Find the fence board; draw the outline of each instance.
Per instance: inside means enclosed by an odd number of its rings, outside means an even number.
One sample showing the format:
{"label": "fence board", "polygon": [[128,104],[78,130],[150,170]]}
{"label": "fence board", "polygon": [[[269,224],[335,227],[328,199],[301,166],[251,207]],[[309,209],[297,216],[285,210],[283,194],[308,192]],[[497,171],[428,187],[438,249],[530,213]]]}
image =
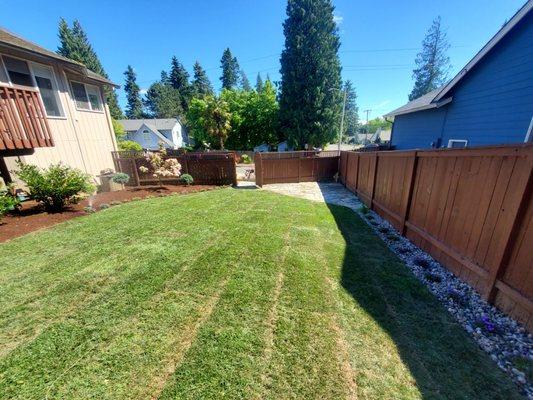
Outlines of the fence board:
{"label": "fence board", "polygon": [[416,244],[427,251],[461,278],[473,285],[486,298],[533,330],[533,177],[533,145],[497,146],[466,149],[437,150],[408,152],[381,152],[371,153],[341,152],[340,179],[348,189],[358,194],[363,202],[374,209]]}

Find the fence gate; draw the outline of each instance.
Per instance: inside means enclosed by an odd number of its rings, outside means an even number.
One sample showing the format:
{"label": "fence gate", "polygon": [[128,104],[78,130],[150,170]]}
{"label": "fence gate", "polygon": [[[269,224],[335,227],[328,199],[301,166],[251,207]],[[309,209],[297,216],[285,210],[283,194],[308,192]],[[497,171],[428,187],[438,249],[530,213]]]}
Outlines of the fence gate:
{"label": "fence gate", "polygon": [[339,151],[325,151],[321,152],[313,151],[297,151],[293,152],[271,152],[255,153],[254,159],[255,165],[256,183],[259,187],[265,184],[282,183],[292,183],[318,181],[332,180],[338,171],[339,157]]}

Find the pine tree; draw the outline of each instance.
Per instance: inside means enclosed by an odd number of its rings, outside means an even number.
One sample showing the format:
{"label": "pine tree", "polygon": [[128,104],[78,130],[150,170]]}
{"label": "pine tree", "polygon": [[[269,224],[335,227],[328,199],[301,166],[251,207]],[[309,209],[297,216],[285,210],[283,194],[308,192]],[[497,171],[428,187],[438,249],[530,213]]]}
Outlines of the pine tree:
{"label": "pine tree", "polygon": [[181,104],[181,97],[179,91],[168,84],[161,81],[152,84],[148,90],[143,101],[143,103],[149,114],[152,118],[174,118],[178,117],[183,118],[184,114]]}
{"label": "pine tree", "polygon": [[346,80],[344,84],[344,90],[346,93],[345,116],[344,135],[351,137],[355,137],[359,125],[359,121],[357,101],[357,95],[352,83],[350,80]]}
{"label": "pine tree", "polygon": [[264,86],[262,78],[259,72],[257,75],[256,81],[256,85],[255,88],[258,93],[261,93],[263,90]]}
{"label": "pine tree", "polygon": [[181,99],[181,105],[184,111],[188,110],[188,106],[191,98],[192,93],[191,86],[189,82],[189,75],[183,65],[178,60],[174,55],[171,61],[171,68],[169,76],[169,81],[171,86],[179,92]]}
{"label": "pine tree", "polygon": [[232,89],[236,87],[238,82],[240,68],[237,59],[232,54],[229,48],[226,48],[223,53],[221,60],[222,75],[220,79],[222,83],[222,89]]}
{"label": "pine tree", "polygon": [[170,81],[168,73],[164,70],[162,70],[160,76],[161,77],[160,82],[161,83],[165,85],[169,85],[170,83]]}
{"label": "pine tree", "polygon": [[202,97],[208,95],[213,95],[213,88],[205,70],[203,69],[198,61],[196,61],[193,67],[194,72],[194,76],[192,84],[192,92],[194,97]]}
{"label": "pine tree", "polygon": [[[103,67],[100,61],[79,21],[75,20],[71,29],[65,20],[61,17],[59,24],[58,34],[60,42],[57,53],[63,56],[74,60],[84,64],[90,70],[108,79],[108,76]],[[105,86],[104,92],[110,112],[112,118],[117,119],[123,118],[123,114],[118,103],[117,95],[113,88]]]}
{"label": "pine tree", "polygon": [[280,129],[287,137],[291,145],[301,149],[306,145],[320,147],[334,140],[337,134],[342,101],[341,96],[340,62],[338,55],[340,41],[333,17],[334,8],[330,0],[288,0],[287,11],[287,18],[284,23],[285,45],[281,58]]}
{"label": "pine tree", "polygon": [[252,89],[251,85],[245,72],[241,68],[240,73],[240,86],[243,91],[251,91]]}
{"label": "pine tree", "polygon": [[138,119],[143,117],[143,113],[142,102],[140,96],[140,89],[136,81],[136,74],[133,69],[129,64],[127,69],[124,73],[125,77],[125,82],[124,89],[126,93],[127,100],[126,115],[128,119]]}
{"label": "pine tree", "polygon": [[413,100],[427,93],[440,87],[446,82],[450,66],[449,58],[446,53],[450,46],[448,42],[446,33],[441,26],[441,19],[439,15],[433,22],[427,33],[422,44],[422,50],[418,53],[415,61],[417,66],[413,71],[413,76],[415,83],[412,91],[409,95],[409,101]]}

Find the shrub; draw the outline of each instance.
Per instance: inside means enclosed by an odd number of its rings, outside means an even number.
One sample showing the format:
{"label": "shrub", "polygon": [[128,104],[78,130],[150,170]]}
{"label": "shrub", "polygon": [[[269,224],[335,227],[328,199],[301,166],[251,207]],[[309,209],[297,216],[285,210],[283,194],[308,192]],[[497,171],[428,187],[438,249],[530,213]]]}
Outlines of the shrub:
{"label": "shrub", "polygon": [[380,227],[378,229],[379,232],[386,234],[384,233],[389,233],[390,231],[390,229],[388,227],[384,226]]}
{"label": "shrub", "polygon": [[425,275],[426,279],[430,282],[440,283],[442,280],[441,276],[435,273],[431,272],[427,272]]}
{"label": "shrub", "polygon": [[396,242],[397,241],[399,241],[399,237],[395,234],[391,233],[386,236],[388,240]]}
{"label": "shrub", "polygon": [[[159,187],[162,187],[162,177],[179,177],[181,174],[181,166],[176,158],[165,158],[167,153],[164,145],[160,142],[160,149],[158,153],[152,152],[147,153],[146,159],[152,167],[153,173],[152,172],[153,177],[158,179]],[[140,172],[144,173],[148,173],[150,169],[145,166],[140,166],[139,168]]]}
{"label": "shrub", "polygon": [[245,164],[251,164],[252,162],[252,161],[249,155],[245,154],[244,154],[242,155],[241,156],[241,162]]}
{"label": "shrub", "polygon": [[0,192],[0,219],[6,214],[17,209],[20,205],[20,200],[15,196],[8,190]]}
{"label": "shrub", "polygon": [[187,186],[192,184],[194,181],[193,177],[189,174],[184,174],[180,177],[180,181],[186,184]]}
{"label": "shrub", "polygon": [[456,303],[460,305],[464,305],[466,303],[466,299],[463,293],[456,289],[452,287],[448,288],[447,294],[450,299]]}
{"label": "shrub", "polygon": [[114,200],[109,203],[112,206],[114,206],[122,204],[122,201],[116,200]]}
{"label": "shrub", "polygon": [[112,178],[112,181],[119,184],[127,184],[129,181],[130,177],[129,175],[125,173],[119,172],[120,173],[116,173]]}
{"label": "shrub", "polygon": [[106,203],[103,203],[99,205],[99,209],[102,210],[110,208],[110,205]]}
{"label": "shrub", "polygon": [[128,140],[120,140],[122,141],[118,141],[118,146],[119,150],[124,151],[139,151],[139,152],[143,150],[141,145],[138,143],[134,141]]}
{"label": "shrub", "polygon": [[87,213],[94,213],[96,210],[91,206],[87,206],[82,209]]}
{"label": "shrub", "polygon": [[359,210],[361,213],[365,215],[368,214],[370,210],[369,209],[366,205],[362,205]]}
{"label": "shrub", "polygon": [[41,169],[34,165],[26,164],[18,162],[19,169],[16,173],[22,181],[24,181],[29,190],[30,197],[42,204],[47,211],[52,212],[58,212],[64,209],[65,205],[76,203],[79,199],[80,193],[93,193],[94,187],[90,181],[90,177],[79,170],[63,165],[60,163],[51,165],[46,169]]}

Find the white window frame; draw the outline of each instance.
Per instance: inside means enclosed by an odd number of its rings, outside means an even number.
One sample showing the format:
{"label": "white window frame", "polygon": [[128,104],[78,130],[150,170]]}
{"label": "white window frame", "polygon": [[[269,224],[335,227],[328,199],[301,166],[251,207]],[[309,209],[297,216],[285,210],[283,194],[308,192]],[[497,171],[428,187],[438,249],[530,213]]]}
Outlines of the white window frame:
{"label": "white window frame", "polygon": [[[8,54],[1,53],[0,56],[0,63],[3,69],[9,85],[10,87],[23,89],[27,87],[25,86],[17,85],[12,82],[6,65],[3,59],[5,57],[16,59],[24,62],[27,64],[33,84],[32,88],[36,90],[41,97],[40,88],[37,86],[35,74],[33,69],[33,65],[37,65],[42,68],[49,70],[51,74],[55,91],[57,95],[56,97],[60,114],[59,116],[54,116],[46,114],[46,108],[44,108],[46,115],[47,119],[66,119],[65,109],[64,109],[61,98],[61,94],[59,90],[59,86],[57,78],[53,67],[45,64],[39,63]],[[41,99],[42,102],[42,96]]]}
{"label": "white window frame", "polygon": [[453,147],[453,144],[456,143],[464,143],[464,148],[468,147],[468,140],[460,139],[450,139],[449,138],[447,147],[450,148],[461,148],[459,147]]}
{"label": "white window frame", "polygon": [[[105,106],[103,100],[101,91],[99,86],[90,84],[73,79],[69,80],[69,85],[71,93],[72,100],[74,103],[76,110],[82,112],[105,113]],[[86,95],[89,107],[88,109],[78,107],[76,100],[74,96],[74,91],[72,87],[73,82],[83,85]],[[87,90],[87,86],[90,86],[96,88],[99,100],[102,108],[101,110],[93,109],[89,98],[89,94]]]}

